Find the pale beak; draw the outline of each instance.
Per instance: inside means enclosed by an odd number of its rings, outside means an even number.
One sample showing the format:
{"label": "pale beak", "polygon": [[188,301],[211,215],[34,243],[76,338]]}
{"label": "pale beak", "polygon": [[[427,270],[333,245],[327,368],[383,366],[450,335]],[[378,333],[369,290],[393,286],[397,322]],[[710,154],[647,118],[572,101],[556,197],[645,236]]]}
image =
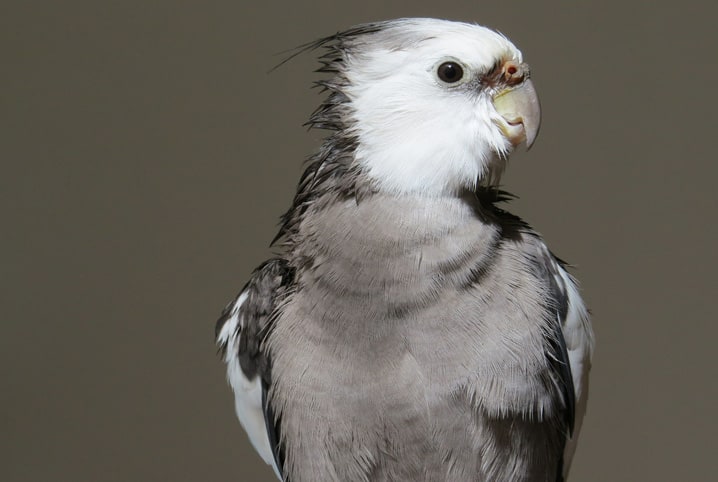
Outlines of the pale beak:
{"label": "pale beak", "polygon": [[507,139],[515,146],[525,141],[527,149],[532,146],[539,132],[541,117],[540,103],[533,84],[529,78],[515,86],[507,88],[497,93],[493,98],[495,108],[505,121],[507,125],[499,125]]}

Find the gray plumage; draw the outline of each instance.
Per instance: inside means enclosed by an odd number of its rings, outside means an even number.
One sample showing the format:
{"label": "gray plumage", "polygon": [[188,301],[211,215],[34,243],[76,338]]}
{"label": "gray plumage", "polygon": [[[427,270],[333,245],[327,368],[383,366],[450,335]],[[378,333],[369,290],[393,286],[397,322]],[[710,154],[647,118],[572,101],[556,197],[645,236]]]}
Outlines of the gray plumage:
{"label": "gray plumage", "polygon": [[[351,100],[345,93],[344,62],[352,47],[370,42],[368,36],[391,29],[395,24],[375,24],[319,41],[330,48],[323,68],[337,75],[322,84],[332,92],[312,118],[311,123],[334,131],[305,172],[292,208],[284,217],[279,236],[283,255],[260,266],[217,323],[217,338],[223,349],[237,397],[244,396],[238,388],[252,381],[261,385],[261,407],[267,439],[258,441],[238,397],[237,411],[260,453],[264,443],[271,449],[276,471],[291,482],[328,481],[562,481],[573,449],[565,450],[585,407],[585,381],[581,394],[573,384],[587,374],[592,336],[580,299],[572,299],[573,281],[529,225],[495,205],[507,196],[489,186],[459,189],[453,195],[431,196],[392,193],[376,185],[354,156],[360,141],[351,128]],[[568,345],[563,333],[572,308],[582,332]],[[572,373],[569,351],[576,349],[585,365],[581,374]]]}

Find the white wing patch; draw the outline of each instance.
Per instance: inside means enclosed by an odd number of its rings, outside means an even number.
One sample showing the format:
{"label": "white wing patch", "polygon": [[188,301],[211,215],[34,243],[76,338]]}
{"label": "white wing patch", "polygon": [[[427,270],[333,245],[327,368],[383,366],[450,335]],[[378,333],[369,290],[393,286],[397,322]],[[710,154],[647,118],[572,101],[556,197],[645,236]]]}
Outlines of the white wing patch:
{"label": "white wing patch", "polygon": [[575,280],[559,265],[558,271],[565,287],[568,300],[568,311],[565,319],[562,324],[562,329],[570,364],[576,399],[575,422],[572,438],[567,442],[564,454],[564,479],[567,476],[576,447],[579,434],[586,408],[588,393],[588,375],[590,367],[594,341],[587,310],[579,293]]}
{"label": "white wing patch", "polygon": [[262,404],[262,390],[260,377],[256,376],[251,380],[247,378],[241,368],[238,356],[238,348],[242,330],[245,322],[240,316],[240,308],[247,298],[247,293],[243,291],[231,309],[230,316],[222,327],[217,337],[217,343],[221,345],[226,343],[225,360],[227,367],[227,378],[235,396],[235,409],[240,422],[255,449],[266,463],[272,467],[277,477],[281,479],[278,468],[275,463],[272,450],[269,443]]}

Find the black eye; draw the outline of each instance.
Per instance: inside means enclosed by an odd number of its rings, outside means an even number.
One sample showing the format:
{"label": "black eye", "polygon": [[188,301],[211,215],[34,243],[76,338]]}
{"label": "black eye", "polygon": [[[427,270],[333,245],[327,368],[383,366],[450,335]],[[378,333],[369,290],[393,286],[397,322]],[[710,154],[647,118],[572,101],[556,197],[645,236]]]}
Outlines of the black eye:
{"label": "black eye", "polygon": [[454,83],[462,79],[463,75],[463,69],[458,63],[449,61],[443,63],[438,67],[437,72],[438,77],[444,82],[449,83]]}

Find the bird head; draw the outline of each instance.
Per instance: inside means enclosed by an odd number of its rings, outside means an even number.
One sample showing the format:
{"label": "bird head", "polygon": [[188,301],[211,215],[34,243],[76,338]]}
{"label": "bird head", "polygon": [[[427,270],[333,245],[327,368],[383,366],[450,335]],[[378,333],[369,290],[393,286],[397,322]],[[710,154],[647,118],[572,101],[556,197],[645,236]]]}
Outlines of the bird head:
{"label": "bird head", "polygon": [[503,35],[478,25],[431,19],[402,19],[360,26],[319,41],[309,47],[328,46],[330,52],[321,58],[324,66],[320,71],[335,73],[334,78],[319,83],[334,92],[309,121],[314,126],[334,128],[339,134],[352,139],[353,161],[378,189],[394,193],[417,193],[427,195],[442,195],[476,188],[478,183],[492,184],[498,179],[512,150],[521,143],[531,146],[537,135],[540,122],[540,106],[530,76],[529,66],[523,62],[522,53]]}

